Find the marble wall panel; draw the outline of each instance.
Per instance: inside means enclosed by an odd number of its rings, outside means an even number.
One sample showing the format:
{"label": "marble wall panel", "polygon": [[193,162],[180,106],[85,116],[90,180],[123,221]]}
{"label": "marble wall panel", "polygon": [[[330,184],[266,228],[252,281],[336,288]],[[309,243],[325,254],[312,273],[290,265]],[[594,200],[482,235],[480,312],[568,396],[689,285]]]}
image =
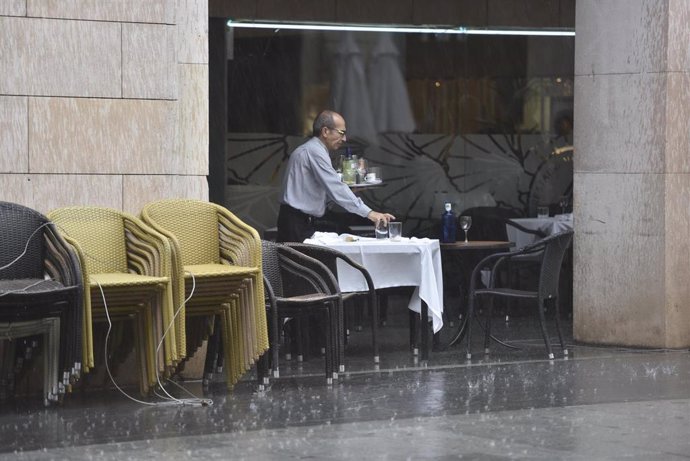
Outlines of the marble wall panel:
{"label": "marble wall panel", "polygon": [[105,21],[156,23],[172,24],[175,16],[175,0],[124,0],[112,1],[90,0],[26,0],[28,16]]}
{"label": "marble wall panel", "polygon": [[413,0],[413,24],[434,24],[457,25],[481,27],[487,25],[487,10],[485,1],[480,2],[475,0]]}
{"label": "marble wall panel", "polygon": [[672,72],[667,74],[666,119],[665,129],[666,135],[666,172],[673,173],[690,173],[690,158],[688,150],[690,145],[690,73]]}
{"label": "marble wall panel", "polygon": [[652,72],[663,71],[666,67],[666,55],[668,18],[666,13],[668,6],[668,0],[611,0],[603,2],[598,0],[577,0],[576,20],[577,28],[575,55],[575,75]]}
{"label": "marble wall panel", "polygon": [[690,277],[690,215],[690,174],[666,174],[665,221],[666,234],[665,245],[665,254],[666,326],[668,347],[681,348],[686,348],[690,346],[690,335],[687,331],[690,327],[690,285],[688,281]]}
{"label": "marble wall panel", "polygon": [[199,63],[208,64],[208,0],[177,0],[177,5],[176,12],[177,18],[176,37],[177,61],[181,63]]}
{"label": "marble wall panel", "polygon": [[46,213],[56,208],[71,206],[83,206],[90,205],[122,209],[122,176],[116,175],[84,175],[70,174],[64,175],[42,174],[40,175],[31,175],[31,181],[33,188],[34,207],[40,211]]}
{"label": "marble wall panel", "polygon": [[487,5],[488,25],[493,26],[516,27],[559,27],[560,23],[560,17],[559,2],[550,0],[488,0]]}
{"label": "marble wall panel", "polygon": [[177,174],[195,174],[208,175],[209,129],[208,71],[208,66],[201,64],[179,64],[178,68],[179,74],[179,87],[180,97],[177,103],[177,142],[171,162],[172,171]]}
{"label": "marble wall panel", "polygon": [[683,0],[669,0],[669,11],[668,16],[669,20],[668,33],[668,70],[673,71],[682,71],[686,72],[690,71],[690,40],[690,2]]}
{"label": "marble wall panel", "polygon": [[0,200],[19,203],[44,213],[59,207],[89,205],[105,206],[120,209],[122,205],[122,177],[115,175],[66,175],[44,174],[0,174]]}
{"label": "marble wall panel", "polygon": [[575,171],[608,172],[646,172],[657,173],[663,171],[666,139],[665,124],[666,74],[645,74],[592,75],[575,77],[574,113]]}
{"label": "marble wall panel", "polygon": [[0,94],[55,96],[104,97],[121,97],[121,33],[119,24],[10,17],[0,17],[0,42],[3,48],[0,58],[0,67],[3,77],[0,81]]}
{"label": "marble wall panel", "polygon": [[26,16],[26,0],[0,0],[0,15],[5,16]]}
{"label": "marble wall panel", "polygon": [[0,172],[7,173],[24,173],[28,172],[28,102],[26,97],[0,96]]}
{"label": "marble wall panel", "polygon": [[126,175],[123,182],[123,209],[128,212],[137,215],[147,203],[157,200],[176,198],[187,198],[208,201],[208,186],[206,176],[181,175],[177,176],[143,175]]}
{"label": "marble wall panel", "polygon": [[171,170],[170,153],[175,145],[175,135],[176,103],[171,101],[127,100],[66,98],[30,98],[29,103],[30,172],[61,173],[135,174],[168,174]]}
{"label": "marble wall panel", "polygon": [[122,24],[122,31],[122,93],[124,98],[161,99],[173,99],[177,98],[175,45],[176,41],[176,26],[153,24]]}
{"label": "marble wall panel", "polygon": [[664,215],[665,186],[663,174],[607,174],[575,173],[575,222],[576,230],[574,243],[574,336],[576,340],[590,343],[666,347],[665,271],[664,260],[666,249]]}
{"label": "marble wall panel", "polygon": [[34,207],[33,193],[30,175],[22,174],[6,174],[0,173],[0,200],[10,202],[21,204],[25,206]]}

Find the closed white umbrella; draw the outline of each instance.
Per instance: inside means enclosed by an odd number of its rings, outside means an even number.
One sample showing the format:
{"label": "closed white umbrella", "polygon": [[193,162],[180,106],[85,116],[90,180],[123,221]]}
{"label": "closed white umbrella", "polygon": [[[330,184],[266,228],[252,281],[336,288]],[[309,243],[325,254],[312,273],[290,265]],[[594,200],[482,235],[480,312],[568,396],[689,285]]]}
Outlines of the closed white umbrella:
{"label": "closed white umbrella", "polygon": [[360,49],[351,33],[345,33],[335,55],[334,75],[332,81],[331,94],[334,109],[342,115],[346,120],[348,135],[354,138],[360,138],[372,143],[376,143],[376,132],[371,108],[370,95],[367,85],[364,60]]}
{"label": "closed white umbrella", "polygon": [[381,33],[377,43],[372,52],[372,59],[369,75],[369,86],[372,99],[372,107],[376,129],[380,133],[388,132],[409,133],[415,131],[415,123],[410,104],[406,83],[399,65],[399,52],[392,40],[390,33]]}

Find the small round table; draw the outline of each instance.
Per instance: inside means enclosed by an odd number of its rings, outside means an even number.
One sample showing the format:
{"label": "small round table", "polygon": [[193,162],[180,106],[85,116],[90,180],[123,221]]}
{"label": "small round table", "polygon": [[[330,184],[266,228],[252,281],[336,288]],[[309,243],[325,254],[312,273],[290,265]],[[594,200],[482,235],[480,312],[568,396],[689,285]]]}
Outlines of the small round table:
{"label": "small round table", "polygon": [[[467,306],[469,280],[475,265],[485,257],[493,253],[510,250],[515,244],[509,241],[459,241],[452,243],[440,243],[443,261],[447,264],[458,262],[459,269],[458,272],[461,287],[460,298],[462,303]],[[464,336],[468,320],[467,315],[463,315],[459,329],[454,335],[448,346],[451,346],[461,341]],[[446,277],[450,277],[450,272],[444,268],[444,287],[452,285]],[[456,258],[462,253],[463,258]],[[459,315],[460,309],[457,310]]]}

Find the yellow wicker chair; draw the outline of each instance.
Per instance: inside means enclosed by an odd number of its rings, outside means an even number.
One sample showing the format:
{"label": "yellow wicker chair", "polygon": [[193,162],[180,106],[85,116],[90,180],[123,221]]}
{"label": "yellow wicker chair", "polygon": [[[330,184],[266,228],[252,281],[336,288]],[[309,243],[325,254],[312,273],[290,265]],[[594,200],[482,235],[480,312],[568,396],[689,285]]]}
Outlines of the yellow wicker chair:
{"label": "yellow wicker chair", "polygon": [[[86,371],[94,366],[93,321],[106,321],[108,314],[111,319],[134,320],[136,350],[140,376],[140,390],[143,395],[149,394],[150,387],[157,383],[158,373],[171,371],[179,359],[174,328],[170,328],[165,337],[163,348],[159,350],[158,345],[168,325],[172,324],[174,316],[172,291],[170,282],[171,264],[170,248],[167,239],[133,216],[117,210],[97,207],[69,207],[52,211],[48,216],[59,228],[66,240],[74,246],[81,261],[85,288],[84,293],[84,362]],[[121,346],[127,348],[126,353],[131,342],[125,338]]]}
{"label": "yellow wicker chair", "polygon": [[194,323],[191,316],[201,316],[205,326],[213,326],[212,315],[221,315],[223,347],[228,388],[232,388],[239,379],[268,348],[268,339],[264,298],[261,252],[261,241],[257,231],[243,222],[226,209],[218,205],[197,200],[174,199],[154,202],[144,206],[141,215],[143,220],[170,239],[173,258],[173,295],[176,305],[192,294],[178,316],[177,333],[182,347],[177,353],[191,355],[209,337],[210,329],[200,330]]}

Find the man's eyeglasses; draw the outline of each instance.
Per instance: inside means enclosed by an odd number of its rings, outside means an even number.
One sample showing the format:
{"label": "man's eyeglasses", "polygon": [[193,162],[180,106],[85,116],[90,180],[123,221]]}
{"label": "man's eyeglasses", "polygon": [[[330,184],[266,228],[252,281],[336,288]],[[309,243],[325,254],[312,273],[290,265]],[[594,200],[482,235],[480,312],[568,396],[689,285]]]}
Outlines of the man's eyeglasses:
{"label": "man's eyeglasses", "polygon": [[335,131],[342,136],[346,136],[346,130],[336,129],[338,128],[332,128],[330,127],[328,128],[334,131]]}

